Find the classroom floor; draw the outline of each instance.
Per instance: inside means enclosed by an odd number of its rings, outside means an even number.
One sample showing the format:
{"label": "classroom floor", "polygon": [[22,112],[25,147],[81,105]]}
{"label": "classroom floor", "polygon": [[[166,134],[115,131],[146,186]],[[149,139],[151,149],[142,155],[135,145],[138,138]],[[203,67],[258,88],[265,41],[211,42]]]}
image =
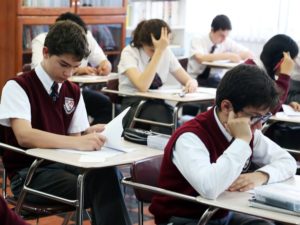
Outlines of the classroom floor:
{"label": "classroom floor", "polygon": [[[137,225],[138,223],[138,214],[137,201],[134,194],[132,188],[126,186],[125,191],[125,202],[133,225]],[[38,224],[41,225],[57,225],[62,224],[64,217],[64,215],[57,215],[55,216],[45,217],[40,219]],[[144,209],[144,225],[155,225],[152,214],[148,211],[148,205],[145,204]],[[85,214],[84,219],[84,225],[89,225],[91,224],[87,216]],[[122,168],[121,170],[124,176],[128,176],[128,168]],[[36,220],[27,220],[26,222],[30,224],[30,225],[34,225],[36,224]],[[71,225],[75,225],[74,218],[72,218],[70,222],[67,224]],[[0,176],[0,185],[2,185],[2,176]],[[0,174],[2,174],[1,172],[0,170]]]}

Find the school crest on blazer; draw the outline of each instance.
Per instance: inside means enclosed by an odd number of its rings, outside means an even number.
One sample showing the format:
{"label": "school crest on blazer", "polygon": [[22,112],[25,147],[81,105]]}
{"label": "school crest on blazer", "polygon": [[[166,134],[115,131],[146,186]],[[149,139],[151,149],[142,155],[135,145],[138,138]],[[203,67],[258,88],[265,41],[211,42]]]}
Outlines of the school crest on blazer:
{"label": "school crest on blazer", "polygon": [[73,98],[65,97],[64,109],[66,113],[67,114],[71,114],[75,109],[75,105],[74,100]]}

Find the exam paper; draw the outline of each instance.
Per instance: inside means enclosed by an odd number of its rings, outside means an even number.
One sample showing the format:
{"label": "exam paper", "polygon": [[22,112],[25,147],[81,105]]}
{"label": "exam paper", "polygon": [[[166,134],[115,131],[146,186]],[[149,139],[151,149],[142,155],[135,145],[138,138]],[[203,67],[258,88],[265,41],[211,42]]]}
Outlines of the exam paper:
{"label": "exam paper", "polygon": [[291,106],[283,104],[282,106],[284,114],[288,116],[300,116],[300,112],[295,111]]}

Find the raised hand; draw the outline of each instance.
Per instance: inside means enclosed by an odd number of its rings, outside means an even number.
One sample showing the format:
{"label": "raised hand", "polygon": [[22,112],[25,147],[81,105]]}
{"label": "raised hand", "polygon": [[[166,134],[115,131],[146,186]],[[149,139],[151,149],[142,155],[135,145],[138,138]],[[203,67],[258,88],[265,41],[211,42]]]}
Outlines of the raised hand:
{"label": "raised hand", "polygon": [[167,47],[169,45],[170,39],[167,28],[166,27],[162,27],[161,30],[161,35],[159,40],[155,39],[155,38],[152,33],[151,36],[151,37],[153,45],[156,51],[157,50],[164,51]]}

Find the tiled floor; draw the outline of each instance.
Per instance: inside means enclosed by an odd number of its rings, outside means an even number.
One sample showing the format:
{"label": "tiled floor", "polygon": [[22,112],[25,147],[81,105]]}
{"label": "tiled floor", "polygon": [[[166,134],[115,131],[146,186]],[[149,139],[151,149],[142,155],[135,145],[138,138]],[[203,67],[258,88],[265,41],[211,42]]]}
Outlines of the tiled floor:
{"label": "tiled floor", "polygon": [[[137,225],[138,223],[138,216],[137,201],[133,192],[132,188],[128,187],[126,187],[125,192],[125,201],[131,220],[133,225]],[[56,216],[46,217],[40,219],[38,224],[41,225],[57,225],[62,224],[64,216],[65,215],[58,215]],[[144,225],[154,225],[153,217],[149,211],[148,210],[148,205],[144,206]],[[125,176],[128,175],[128,169],[124,169],[123,167],[122,172]],[[30,224],[34,225],[36,224],[36,220],[28,220],[27,222]],[[90,225],[90,222],[86,217],[83,224],[86,225]],[[74,219],[73,221],[72,218],[68,225],[75,225]],[[2,180],[0,176],[0,185],[2,184]]]}

